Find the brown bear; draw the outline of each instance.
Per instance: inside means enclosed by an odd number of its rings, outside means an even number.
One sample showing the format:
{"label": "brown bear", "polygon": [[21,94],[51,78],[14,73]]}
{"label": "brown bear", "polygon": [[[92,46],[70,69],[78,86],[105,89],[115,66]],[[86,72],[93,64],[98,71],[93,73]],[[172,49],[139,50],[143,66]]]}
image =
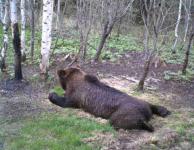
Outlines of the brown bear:
{"label": "brown bear", "polygon": [[67,107],[78,108],[82,108],[83,110],[92,114],[95,116],[104,118],[110,120],[110,124],[117,129],[121,128],[126,129],[142,129],[147,130],[151,132],[154,130],[152,126],[148,122],[154,113],[164,118],[171,113],[165,107],[153,105],[145,101],[143,101],[128,95],[99,81],[95,76],[89,75],[80,69],[75,67],[75,68],[71,67],[63,70],[58,70],[57,74],[58,74],[59,78],[62,88],[66,91],[64,97],[60,97],[55,93],[49,93],[49,100],[53,103],[63,108]]}

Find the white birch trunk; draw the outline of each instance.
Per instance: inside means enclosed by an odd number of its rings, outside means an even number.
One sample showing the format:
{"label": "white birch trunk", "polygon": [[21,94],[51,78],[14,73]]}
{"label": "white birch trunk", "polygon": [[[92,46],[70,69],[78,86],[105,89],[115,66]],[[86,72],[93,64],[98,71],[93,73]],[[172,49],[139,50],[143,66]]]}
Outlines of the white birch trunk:
{"label": "white birch trunk", "polygon": [[172,52],[175,53],[175,49],[178,41],[178,30],[181,18],[181,14],[182,4],[182,0],[180,0],[179,3],[179,8],[177,21],[175,29],[175,41],[172,48]]}
{"label": "white birch trunk", "polygon": [[2,13],[3,9],[3,5],[2,0],[0,0],[0,23],[4,22],[3,21],[3,11]]}
{"label": "white birch trunk", "polygon": [[48,74],[49,62],[50,52],[51,44],[52,36],[51,38],[52,23],[53,7],[53,0],[43,0],[43,12],[42,29],[42,35],[41,52],[41,57],[40,72],[46,80],[46,78]]}
{"label": "white birch trunk", "polygon": [[3,25],[3,45],[0,56],[0,64],[1,70],[2,72],[6,70],[6,63],[5,65],[6,61],[6,54],[8,46],[8,36],[9,20],[9,3],[7,0],[5,4],[4,16],[2,21]]}
{"label": "white birch trunk", "polygon": [[4,5],[4,0],[0,0],[0,23],[3,23],[4,11],[4,7],[3,9]]}
{"label": "white birch trunk", "polygon": [[22,75],[21,58],[21,50],[20,43],[21,45],[19,30],[18,22],[17,5],[17,0],[10,0],[10,14],[12,30],[13,46],[15,54],[15,62],[14,66],[15,78],[17,80],[22,80],[23,76]]}
{"label": "white birch trunk", "polygon": [[25,26],[26,22],[25,9],[25,0],[21,0],[20,6],[21,10],[21,51],[23,59],[24,62],[26,58],[26,54],[25,41]]}

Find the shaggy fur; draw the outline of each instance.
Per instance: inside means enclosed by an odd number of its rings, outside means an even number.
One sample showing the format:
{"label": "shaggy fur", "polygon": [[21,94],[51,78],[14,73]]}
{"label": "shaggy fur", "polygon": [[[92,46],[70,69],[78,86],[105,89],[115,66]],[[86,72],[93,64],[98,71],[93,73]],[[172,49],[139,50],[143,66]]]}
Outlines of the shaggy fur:
{"label": "shaggy fur", "polygon": [[117,129],[119,128],[128,129],[142,129],[150,131],[150,132],[154,130],[152,126],[148,122],[154,113],[155,114],[164,117],[171,113],[165,108],[161,106],[156,106],[128,95],[99,81],[96,77],[87,74],[81,70],[77,68],[69,68],[64,70],[59,70],[58,73],[59,79],[62,87],[66,92],[65,97],[60,97],[56,95],[58,94],[52,93],[49,94],[49,100],[53,103],[57,105],[65,108],[66,107],[81,108],[85,111],[90,113],[98,117],[103,117],[101,118],[109,119],[111,124]]}

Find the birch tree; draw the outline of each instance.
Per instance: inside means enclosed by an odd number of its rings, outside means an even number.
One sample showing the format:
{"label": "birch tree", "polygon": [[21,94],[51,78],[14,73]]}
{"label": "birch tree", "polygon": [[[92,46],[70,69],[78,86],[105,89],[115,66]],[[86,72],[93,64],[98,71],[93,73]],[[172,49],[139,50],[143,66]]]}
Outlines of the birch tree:
{"label": "birch tree", "polygon": [[190,19],[190,15],[191,16],[190,12],[192,0],[185,0],[183,3],[183,5],[185,9],[186,14],[185,21],[185,32],[183,41],[185,42],[187,37],[188,30],[191,17]]}
{"label": "birch tree", "polygon": [[12,30],[13,46],[15,54],[15,67],[14,65],[15,79],[18,80],[22,80],[23,76],[22,75],[21,56],[21,43],[19,31],[18,20],[17,15],[18,17],[17,10],[17,0],[10,0],[10,14]]}
{"label": "birch tree", "polygon": [[4,12],[4,8],[5,0],[0,0],[0,23],[3,23]]}
{"label": "birch tree", "polygon": [[52,23],[53,7],[53,0],[43,0],[43,11],[42,28],[42,34],[41,51],[41,56],[40,71],[41,77],[44,79],[46,79],[48,75],[49,61],[50,54],[51,42],[52,38],[51,35]]}
{"label": "birch tree", "polygon": [[25,42],[25,26],[26,22],[25,9],[25,1],[27,0],[21,0],[20,4],[21,14],[21,49],[22,57],[22,61],[25,61],[26,57],[26,53]]}
{"label": "birch tree", "polygon": [[180,0],[179,3],[179,7],[178,16],[175,29],[175,41],[172,48],[172,53],[176,53],[176,48],[175,50],[178,41],[179,35],[178,34],[178,30],[181,18],[182,2],[182,0]]}
{"label": "birch tree", "polygon": [[5,7],[4,16],[2,21],[3,25],[3,46],[1,50],[0,57],[0,67],[2,72],[4,72],[6,69],[6,54],[8,47],[8,36],[9,20],[9,1],[6,1],[5,3]]}

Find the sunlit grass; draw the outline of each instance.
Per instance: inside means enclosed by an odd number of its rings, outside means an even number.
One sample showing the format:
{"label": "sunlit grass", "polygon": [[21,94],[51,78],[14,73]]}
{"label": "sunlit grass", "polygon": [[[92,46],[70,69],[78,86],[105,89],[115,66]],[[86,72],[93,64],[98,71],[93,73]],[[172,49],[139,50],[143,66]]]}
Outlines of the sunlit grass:
{"label": "sunlit grass", "polygon": [[19,129],[18,135],[10,137],[8,141],[6,149],[15,150],[38,150],[42,149],[55,150],[83,150],[100,149],[100,144],[99,147],[94,148],[90,145],[85,144],[82,140],[85,138],[91,137],[92,136],[92,132],[111,132],[113,133],[114,131],[110,125],[103,124],[103,125],[96,122],[92,120],[78,117],[73,114],[69,113],[66,111],[67,114],[45,114],[35,119],[31,119],[25,120],[23,122],[24,124],[20,131]]}

